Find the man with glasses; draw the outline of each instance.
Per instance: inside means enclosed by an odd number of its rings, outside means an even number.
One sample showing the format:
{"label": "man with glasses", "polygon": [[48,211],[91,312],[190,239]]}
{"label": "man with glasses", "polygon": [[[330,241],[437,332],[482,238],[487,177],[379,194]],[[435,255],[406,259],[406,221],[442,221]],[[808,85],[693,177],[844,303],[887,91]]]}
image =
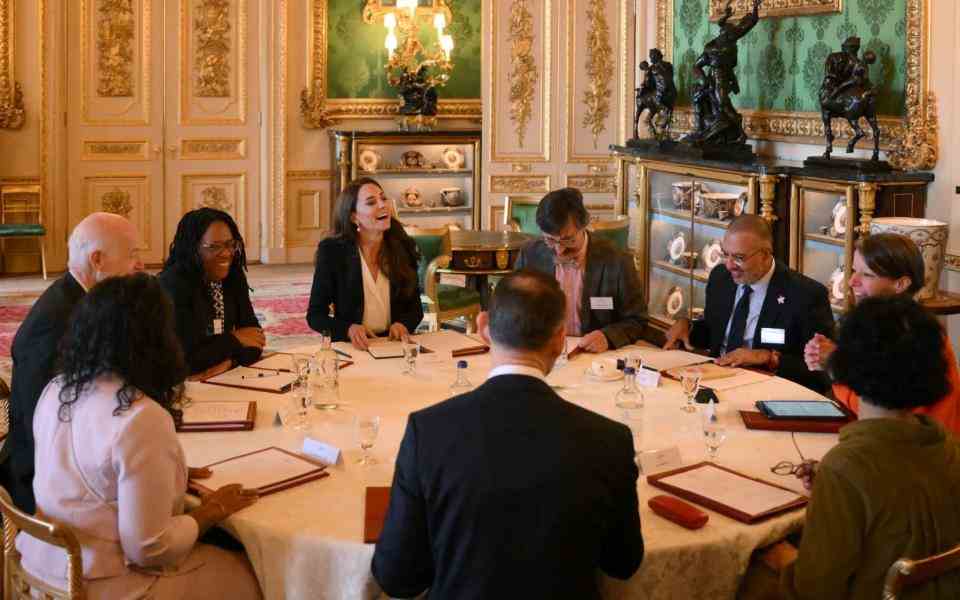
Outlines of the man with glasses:
{"label": "man with glasses", "polygon": [[644,308],[632,256],[621,251],[611,242],[591,236],[587,230],[589,218],[581,192],[574,188],[565,188],[549,192],[538,205],[536,221],[544,236],[524,248],[517,260],[516,269],[531,269],[556,277],[567,300],[565,323],[567,336],[583,336],[578,347],[589,352],[601,352],[633,343],[642,333],[645,320]]}
{"label": "man with glasses", "polygon": [[772,234],[765,220],[757,215],[743,215],[732,222],[722,240],[723,261],[711,271],[707,285],[704,318],[692,323],[686,318],[679,318],[667,332],[664,348],[677,348],[681,342],[688,348],[706,348],[719,365],[737,367],[760,367],[818,391],[825,390],[826,381],[821,374],[809,371],[805,363],[803,354],[805,342],[817,333],[826,335],[833,330],[833,318],[826,289],[822,284],[788,268],[774,259]]}

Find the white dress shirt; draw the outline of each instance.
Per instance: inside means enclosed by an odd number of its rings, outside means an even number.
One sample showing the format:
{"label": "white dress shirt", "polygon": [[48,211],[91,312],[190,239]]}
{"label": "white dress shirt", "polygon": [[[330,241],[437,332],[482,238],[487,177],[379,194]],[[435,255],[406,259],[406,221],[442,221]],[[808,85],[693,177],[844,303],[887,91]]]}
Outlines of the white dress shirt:
{"label": "white dress shirt", "polygon": [[488,380],[500,375],[523,375],[536,378],[546,382],[545,376],[540,369],[523,365],[505,364],[496,367],[491,370],[488,375]]}
{"label": "white dress shirt", "polygon": [[391,323],[390,302],[390,281],[381,270],[375,280],[361,251],[360,256],[362,265],[363,295],[363,325],[378,334],[388,331]]}
{"label": "white dress shirt", "polygon": [[[744,335],[744,347],[753,348],[756,327],[763,306],[769,283],[772,278],[776,265],[776,261],[772,261],[771,267],[761,279],[748,286],[752,288],[752,294],[750,298],[749,310]],[[745,285],[739,285],[736,292],[732,310],[726,326],[723,345],[721,349],[721,355],[726,351],[726,342],[730,334],[730,329],[737,304],[744,292]]]}

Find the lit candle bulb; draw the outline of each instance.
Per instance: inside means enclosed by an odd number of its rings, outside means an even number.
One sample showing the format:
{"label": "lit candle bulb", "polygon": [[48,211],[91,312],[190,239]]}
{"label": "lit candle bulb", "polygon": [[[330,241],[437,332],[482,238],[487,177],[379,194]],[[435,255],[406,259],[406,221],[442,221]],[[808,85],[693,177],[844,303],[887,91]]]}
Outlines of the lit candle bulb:
{"label": "lit candle bulb", "polygon": [[385,44],[388,54],[392,54],[398,45],[398,41],[396,35],[391,31],[386,37]]}
{"label": "lit candle bulb", "polygon": [[384,24],[387,29],[392,30],[396,28],[397,24],[396,15],[392,12],[387,12],[384,17]]}
{"label": "lit candle bulb", "polygon": [[446,55],[446,58],[449,60],[454,44],[452,36],[448,34],[445,34],[440,37],[440,44]]}
{"label": "lit candle bulb", "polygon": [[438,31],[438,35],[442,35],[442,32],[446,25],[446,21],[445,16],[442,12],[439,12],[434,15],[434,26]]}

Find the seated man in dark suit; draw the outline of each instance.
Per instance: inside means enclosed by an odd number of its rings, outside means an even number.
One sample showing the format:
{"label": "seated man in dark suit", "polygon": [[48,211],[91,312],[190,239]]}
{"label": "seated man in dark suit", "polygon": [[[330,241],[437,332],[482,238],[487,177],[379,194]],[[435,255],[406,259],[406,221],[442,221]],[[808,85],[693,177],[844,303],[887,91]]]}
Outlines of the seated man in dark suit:
{"label": "seated man in dark suit", "polygon": [[706,348],[718,365],[766,368],[778,375],[819,391],[825,391],[826,381],[822,375],[809,371],[804,360],[804,344],[816,333],[827,335],[832,332],[834,323],[826,289],[822,284],[790,269],[773,258],[773,236],[765,220],[757,215],[742,215],[732,222],[723,239],[723,261],[711,271],[707,285],[704,318],[693,323],[684,318],[678,319],[668,331],[664,348],[676,348],[682,340],[686,347]]}
{"label": "seated man in dark suit", "polygon": [[372,571],[385,592],[393,597],[411,598],[429,588],[431,600],[463,600],[500,598],[598,600],[597,569],[624,580],[638,570],[643,554],[636,485],[638,475],[630,431],[625,426],[562,399],[543,381],[564,346],[564,296],[554,278],[524,270],[504,277],[493,294],[489,312],[479,316],[480,331],[491,340],[493,369],[485,383],[472,391],[411,414],[398,454],[386,521],[374,553]]}
{"label": "seated man in dark suit", "polygon": [[138,256],[138,232],[126,218],[110,213],[93,213],[82,220],[74,229],[68,241],[68,272],[50,285],[34,304],[15,335],[12,346],[13,365],[9,414],[9,437],[3,448],[2,456],[4,484],[18,508],[32,514],[35,509],[33,490],[34,458],[33,416],[41,393],[54,375],[59,343],[65,332],[74,308],[88,289],[106,277],[129,274],[144,268]]}
{"label": "seated man in dark suit", "polygon": [[600,352],[630,344],[640,338],[645,322],[644,305],[632,256],[621,251],[611,242],[590,235],[586,230],[589,220],[581,192],[573,187],[549,192],[539,203],[536,216],[537,224],[544,236],[523,249],[516,263],[516,270],[531,269],[556,277],[567,300],[565,323],[567,336],[583,336],[578,347],[590,352]]}

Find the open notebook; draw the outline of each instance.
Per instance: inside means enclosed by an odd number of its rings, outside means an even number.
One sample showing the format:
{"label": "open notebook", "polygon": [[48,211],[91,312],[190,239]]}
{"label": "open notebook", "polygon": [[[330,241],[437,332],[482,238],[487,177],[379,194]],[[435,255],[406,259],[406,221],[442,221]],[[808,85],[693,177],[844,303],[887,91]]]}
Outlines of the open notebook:
{"label": "open notebook", "polygon": [[211,478],[189,481],[189,489],[200,495],[205,495],[225,485],[238,483],[244,488],[257,490],[260,495],[267,495],[328,476],[326,467],[304,456],[276,447],[268,447],[260,450],[206,465],[212,472]]}
{"label": "open notebook", "polygon": [[204,383],[279,393],[286,391],[297,378],[296,374],[289,372],[240,366],[213,377],[204,380]]}
{"label": "open notebook", "polygon": [[229,431],[245,431],[252,430],[255,424],[256,406],[255,401],[204,401],[202,402],[193,402],[183,409],[181,421],[177,424],[177,431],[184,432]]}

